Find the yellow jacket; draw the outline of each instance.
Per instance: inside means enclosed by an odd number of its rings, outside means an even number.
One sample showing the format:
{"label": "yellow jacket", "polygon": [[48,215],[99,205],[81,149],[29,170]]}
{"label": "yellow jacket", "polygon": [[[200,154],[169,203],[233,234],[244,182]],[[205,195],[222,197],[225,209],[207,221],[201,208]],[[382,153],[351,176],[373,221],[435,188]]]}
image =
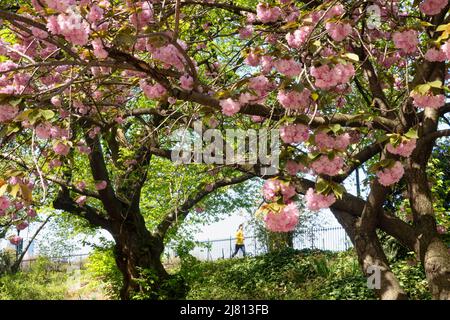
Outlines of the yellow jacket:
{"label": "yellow jacket", "polygon": [[244,243],[244,234],[242,230],[238,230],[236,234],[236,244],[241,245],[245,244]]}

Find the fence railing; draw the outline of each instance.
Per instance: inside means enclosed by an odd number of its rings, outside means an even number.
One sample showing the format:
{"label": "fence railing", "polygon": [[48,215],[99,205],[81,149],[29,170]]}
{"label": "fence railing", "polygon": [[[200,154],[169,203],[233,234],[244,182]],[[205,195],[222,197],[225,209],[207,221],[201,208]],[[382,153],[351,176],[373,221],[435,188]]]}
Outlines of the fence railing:
{"label": "fence railing", "polygon": [[[343,228],[338,227],[332,228],[312,228],[308,229],[296,236],[293,240],[293,245],[295,249],[316,249],[334,251],[344,251],[352,247],[351,242]],[[201,260],[215,260],[219,259],[230,258],[234,252],[235,248],[235,238],[230,236],[229,238],[200,241],[198,245],[189,253]],[[247,255],[255,256],[269,252],[267,246],[254,236],[245,237],[245,247]],[[164,254],[166,261],[170,263],[177,256],[175,250],[171,246],[167,246]],[[242,255],[241,250],[237,255]]]}
{"label": "fence railing", "polygon": [[[51,261],[52,261],[55,267],[64,266],[69,266],[74,267],[81,268],[84,264],[89,255],[90,254],[75,254],[71,255],[51,257],[46,257]],[[22,260],[21,265],[21,270],[25,270],[29,268],[35,263],[38,261],[40,257],[33,257],[35,258],[31,258]]]}
{"label": "fence railing", "polygon": [[[351,242],[344,229],[340,227],[332,228],[310,228],[299,234],[293,240],[293,245],[295,249],[316,249],[332,251],[344,251],[352,247]],[[210,261],[220,259],[230,258],[235,250],[235,238],[230,236],[230,238],[209,240],[197,242],[197,246],[189,253],[201,260],[208,260]],[[64,256],[52,257],[48,258],[57,265],[74,266],[82,267],[89,254],[75,254]],[[269,252],[266,244],[253,236],[245,237],[245,246],[247,255],[254,256],[260,255]],[[177,256],[174,248],[169,245],[165,248],[164,257],[165,262],[170,264]],[[28,269],[39,257],[34,258],[23,260],[21,264],[22,269]],[[237,256],[242,256],[241,250]]]}

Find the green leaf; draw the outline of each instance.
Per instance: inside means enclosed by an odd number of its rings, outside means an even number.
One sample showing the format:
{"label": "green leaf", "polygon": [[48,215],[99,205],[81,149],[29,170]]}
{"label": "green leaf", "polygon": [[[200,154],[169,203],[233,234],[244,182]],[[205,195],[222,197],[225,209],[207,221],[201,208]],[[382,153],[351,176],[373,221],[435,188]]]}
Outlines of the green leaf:
{"label": "green leaf", "polygon": [[410,139],[418,139],[418,135],[417,130],[416,130],[412,128],[410,128],[406,134],[404,136]]}
{"label": "green leaf", "polygon": [[317,182],[316,185],[316,192],[323,194],[329,189],[330,189],[330,186],[329,182],[325,180],[320,178]]}
{"label": "green leaf", "polygon": [[51,110],[43,110],[39,113],[47,120],[48,120],[52,119],[55,115],[55,113]]}
{"label": "green leaf", "polygon": [[350,60],[357,62],[359,61],[359,56],[357,54],[351,53],[347,53],[343,56],[347,57]]}

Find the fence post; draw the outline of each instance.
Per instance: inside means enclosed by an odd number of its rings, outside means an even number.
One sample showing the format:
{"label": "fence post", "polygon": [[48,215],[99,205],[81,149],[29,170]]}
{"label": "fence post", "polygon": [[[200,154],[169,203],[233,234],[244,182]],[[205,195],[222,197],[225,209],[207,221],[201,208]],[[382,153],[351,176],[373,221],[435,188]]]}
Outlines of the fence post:
{"label": "fence post", "polygon": [[253,237],[254,243],[254,256],[258,255],[257,254],[257,241],[256,237]]}
{"label": "fence post", "polygon": [[208,237],[207,246],[207,261],[209,261],[210,255],[210,247],[211,243]]}
{"label": "fence post", "polygon": [[230,259],[232,255],[232,239],[230,235],[229,242],[230,255]]}

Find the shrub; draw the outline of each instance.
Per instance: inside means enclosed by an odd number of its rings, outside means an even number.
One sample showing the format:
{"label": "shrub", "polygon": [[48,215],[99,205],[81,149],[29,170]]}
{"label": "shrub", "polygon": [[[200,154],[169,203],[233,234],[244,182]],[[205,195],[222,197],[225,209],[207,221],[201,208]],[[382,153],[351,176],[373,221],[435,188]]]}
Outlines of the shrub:
{"label": "shrub", "polygon": [[85,272],[91,279],[96,280],[100,282],[105,285],[105,292],[110,298],[115,299],[119,298],[120,291],[122,284],[122,275],[116,264],[114,254],[112,248],[97,248],[89,255],[88,260],[85,266],[86,268]]}
{"label": "shrub", "polygon": [[53,300],[64,299],[64,296],[67,289],[66,285],[67,275],[65,272],[56,272],[51,270],[51,262],[45,258],[40,258],[35,261],[27,271],[3,275],[0,279],[0,300]]}

